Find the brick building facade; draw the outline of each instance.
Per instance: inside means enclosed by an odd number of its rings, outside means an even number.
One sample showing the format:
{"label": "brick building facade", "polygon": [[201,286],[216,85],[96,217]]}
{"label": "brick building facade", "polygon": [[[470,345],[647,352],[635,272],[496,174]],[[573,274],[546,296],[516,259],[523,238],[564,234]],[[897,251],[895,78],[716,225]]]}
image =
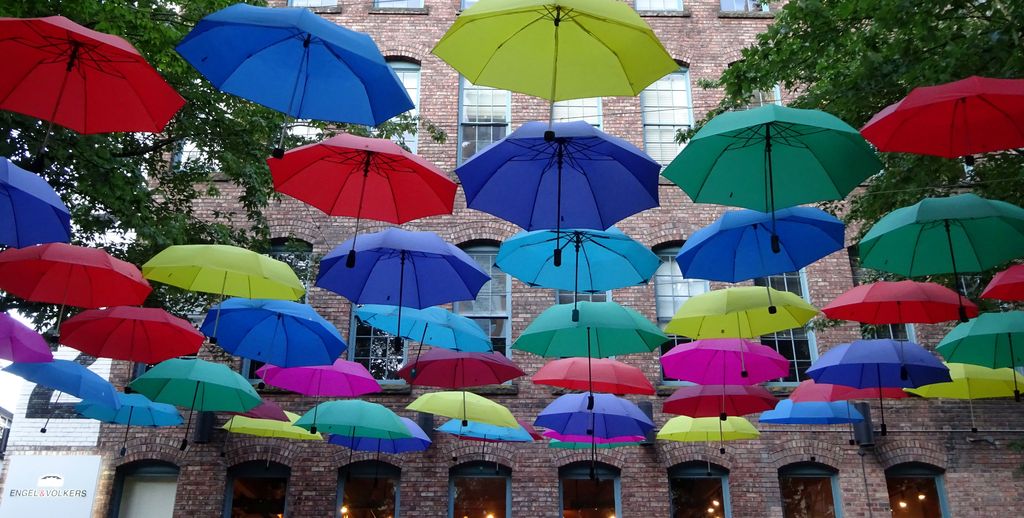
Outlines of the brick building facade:
{"label": "brick building facade", "polygon": [[[973,405],[980,433],[971,433],[967,403],[911,399],[885,402],[889,435],[876,437],[873,449],[848,444],[848,427],[759,425],[761,439],[727,444],[724,456],[716,444],[664,443],[597,451],[603,480],[615,480],[608,490],[610,514],[627,518],[677,516],[783,517],[783,491],[797,477],[827,484],[840,517],[887,516],[890,511],[889,489],[899,477],[932,479],[946,516],[966,517],[1014,514],[1024,503],[1014,470],[1024,463],[1024,456],[1008,446],[1024,432],[1024,416],[1012,401],[979,401]],[[90,421],[66,419],[70,425],[40,438],[37,422],[16,429],[7,454],[61,453],[103,456],[92,516],[132,516],[117,510],[128,480],[146,470],[170,482],[175,516],[231,516],[232,480],[238,477],[286,477],[286,515],[304,518],[340,515],[339,484],[352,484],[378,457],[323,443],[262,439],[213,431],[209,441],[178,451],[182,429],[131,430],[124,458],[118,455],[125,428],[103,424],[94,447],[75,434]],[[420,115],[438,125],[449,136],[445,144],[419,139],[416,152],[448,172],[479,145],[528,121],[548,118],[548,104],[523,95],[482,92],[461,82],[459,74],[429,52],[462,7],[460,0],[417,0],[297,1],[293,4],[328,4],[312,9],[345,26],[371,34],[414,93]],[[558,117],[580,116],[656,155],[675,149],[658,137],[700,118],[720,100],[721,92],[696,86],[702,80],[714,80],[772,19],[771,11],[750,10],[744,0],[637,0],[638,8],[680,65],[680,73],[658,86],[676,97],[610,98],[559,105]],[[576,463],[590,461],[591,452],[553,449],[544,444],[495,444],[460,441],[437,432],[432,447],[422,454],[380,455],[376,472],[396,475],[400,517],[447,517],[460,476],[496,478],[506,485],[513,517],[597,516],[593,510],[569,510],[579,478]],[[613,291],[610,297],[656,321],[665,321],[655,300],[674,305],[691,293],[722,287],[675,278],[670,254],[694,231],[712,222],[725,208],[693,204],[679,188],[664,181],[660,188],[661,207],[621,221],[619,229],[667,257],[657,279],[648,285]],[[559,296],[552,290],[533,288],[494,272],[499,280],[486,289],[493,298],[462,311],[490,323],[491,335],[509,342]],[[498,243],[519,230],[511,224],[467,208],[460,193],[454,215],[414,221],[403,228],[433,231],[477,256],[483,265]],[[267,210],[273,237],[307,242],[316,258],[353,234],[353,220],[329,217],[286,198]],[[841,251],[773,283],[798,292],[819,308],[856,283],[848,252]],[[829,347],[861,337],[864,331],[854,324],[803,333],[798,331],[764,339],[792,359],[797,372]],[[517,417],[531,421],[559,392],[533,385],[526,378],[477,391],[510,408]],[[350,359],[363,359],[368,337],[354,331],[348,300],[311,286],[308,300],[348,338]],[[619,358],[642,369],[660,387],[658,396],[629,398],[653,403],[654,419],[659,426],[669,418],[659,411],[674,382],[663,380],[656,353]],[[383,393],[365,397],[415,419],[404,407],[425,390],[389,381]],[[709,474],[723,485],[707,510],[672,509]],[[220,197],[206,199],[195,209],[206,216],[233,210],[237,192],[229,185],[219,185]],[[312,399],[265,389],[262,395],[299,414],[313,405]],[[919,326],[909,332],[922,344],[933,347],[945,332],[941,327]],[[546,360],[517,350],[510,355],[530,376]],[[133,366],[114,361],[109,379],[120,388],[130,380]],[[244,372],[250,367],[207,344],[199,356],[229,362]],[[795,383],[773,383],[770,387],[784,396]],[[363,232],[380,230],[384,225],[363,222]],[[770,103],[779,92],[765,92],[762,101]],[[877,424],[878,402],[870,403]],[[483,512],[501,517],[503,508]]]}

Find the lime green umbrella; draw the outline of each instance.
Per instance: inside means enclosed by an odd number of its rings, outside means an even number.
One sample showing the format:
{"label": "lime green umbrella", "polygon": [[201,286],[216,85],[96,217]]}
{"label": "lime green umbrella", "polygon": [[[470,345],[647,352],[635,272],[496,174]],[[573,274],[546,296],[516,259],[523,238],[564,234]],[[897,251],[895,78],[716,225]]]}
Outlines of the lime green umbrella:
{"label": "lime green umbrella", "polygon": [[[949,362],[977,365],[994,369],[1024,367],[1024,311],[1009,311],[1008,312],[984,313],[973,319],[958,325],[945,336],[937,346],[937,351]],[[1013,377],[1013,394],[1017,402],[1021,401],[1021,394],[1017,384],[1017,377]],[[1017,341],[1017,349],[1013,348]]]}
{"label": "lime green umbrella", "polygon": [[789,329],[802,327],[819,312],[816,308],[794,293],[776,290],[767,287],[745,286],[710,291],[690,298],[682,304],[676,314],[666,327],[665,332],[698,339],[713,338],[751,338]]}
{"label": "lime green umbrella", "polygon": [[633,309],[611,302],[578,302],[579,321],[572,321],[573,304],[561,304],[550,307],[532,321],[513,344],[513,348],[530,352],[545,357],[585,357],[602,358],[633,353],[643,353],[653,351],[667,340],[667,336],[656,326]]}
{"label": "lime green umbrella", "polygon": [[410,410],[442,416],[463,421],[463,426],[468,426],[468,421],[483,423],[501,427],[512,428],[520,427],[519,423],[507,408],[479,395],[464,391],[440,391],[421,395],[406,407]]}
{"label": "lime green umbrella", "polygon": [[307,430],[294,425],[299,418],[297,414],[285,411],[285,415],[289,418],[288,422],[269,419],[252,418],[240,415],[233,416],[221,427],[230,433],[273,438],[281,438],[299,440],[322,440],[322,435],[311,433]]}
{"label": "lime green umbrella", "polygon": [[994,369],[977,365],[961,363],[946,363],[952,381],[926,385],[916,388],[905,388],[906,392],[926,398],[941,398],[967,400],[969,405],[972,431],[977,433],[972,400],[976,399],[1010,397],[1017,390],[1018,382],[1024,383],[1024,378],[1014,370],[1009,368]]}
{"label": "lime green umbrella", "polygon": [[312,435],[318,431],[350,437],[361,437],[383,439],[411,438],[412,436],[407,427],[393,411],[379,404],[358,400],[338,400],[321,403],[298,419],[293,425],[310,431]]}
{"label": "lime green umbrella", "polygon": [[687,416],[678,416],[669,420],[657,434],[656,439],[680,442],[720,442],[720,453],[725,454],[724,441],[755,439],[759,437],[759,431],[748,421],[741,417],[729,416],[724,421],[715,417],[694,418]]}
{"label": "lime green umbrella", "polygon": [[[154,366],[129,384],[130,389],[147,397],[154,402],[166,403],[196,411],[212,411],[245,412],[261,404],[261,398],[246,379],[225,365],[196,359],[169,359]],[[188,445],[187,435],[190,428],[192,413],[191,411],[180,448],[184,450]]]}

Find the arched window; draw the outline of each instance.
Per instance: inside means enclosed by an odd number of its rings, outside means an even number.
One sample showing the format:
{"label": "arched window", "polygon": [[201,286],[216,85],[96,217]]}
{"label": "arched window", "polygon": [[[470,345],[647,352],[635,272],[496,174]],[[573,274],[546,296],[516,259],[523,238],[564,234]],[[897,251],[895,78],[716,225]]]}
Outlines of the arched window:
{"label": "arched window", "polygon": [[891,511],[893,518],[942,518],[950,516],[943,481],[943,470],[928,464],[913,462],[895,465],[885,471]]}
{"label": "arched window", "polygon": [[[684,277],[678,264],[675,259],[682,243],[670,243],[653,248],[653,250],[660,260],[660,264],[653,277],[655,297],[657,324],[663,329],[671,320],[682,304],[692,297],[710,291],[709,281],[696,279],[688,279]],[[683,336],[669,335],[669,339],[661,348],[661,354],[665,353],[678,344],[690,342],[689,338]],[[664,377],[663,373],[663,381],[670,383],[679,383],[680,380]]]}
{"label": "arched window", "polygon": [[339,469],[337,513],[338,518],[383,518],[387,517],[398,518],[400,509],[399,486],[401,470],[393,465],[377,461],[363,461],[348,465]]}
{"label": "arched window", "polygon": [[118,467],[115,472],[114,491],[112,495],[109,514],[110,518],[128,518],[142,516],[157,518],[171,518],[175,515],[174,510],[179,470],[178,466],[168,462],[154,460],[133,462]]}
{"label": "arched window", "polygon": [[688,68],[680,68],[655,82],[642,91],[640,95],[641,116],[643,123],[643,139],[645,151],[655,160],[664,166],[669,164],[681,150],[683,146],[675,141],[677,131],[690,129],[693,124],[693,119]]}
{"label": "arched window", "polygon": [[670,489],[672,518],[732,518],[728,484],[728,470],[720,466],[704,462],[693,461],[679,464],[668,470]]}
{"label": "arched window", "polygon": [[269,461],[250,461],[233,466],[228,471],[223,514],[224,518],[276,516],[287,516],[287,493],[290,468],[282,464]]}
{"label": "arched window", "polygon": [[507,518],[511,516],[511,469],[489,462],[471,462],[458,465],[450,470],[448,518],[470,517],[479,518]]}
{"label": "arched window", "polygon": [[498,250],[497,245],[476,244],[462,248],[491,278],[480,290],[474,301],[461,301],[453,303],[453,311],[477,322],[488,334],[492,342],[494,351],[509,355],[511,350],[507,347],[511,341],[511,304],[512,286],[511,277],[499,269],[494,265]]}
{"label": "arched window", "polygon": [[808,462],[787,465],[779,469],[779,476],[784,518],[835,518],[839,516],[841,507],[837,471],[823,464]]}
{"label": "arched window", "polygon": [[566,518],[607,518],[611,516],[621,516],[621,498],[620,469],[607,464],[584,461],[569,464],[559,469],[559,488],[561,517]]}

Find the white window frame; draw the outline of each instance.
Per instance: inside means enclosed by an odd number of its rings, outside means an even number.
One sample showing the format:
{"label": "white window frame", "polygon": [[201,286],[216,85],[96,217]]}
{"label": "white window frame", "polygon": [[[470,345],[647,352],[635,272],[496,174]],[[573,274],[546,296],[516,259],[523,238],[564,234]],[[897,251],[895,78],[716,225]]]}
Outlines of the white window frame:
{"label": "white window frame", "polygon": [[[683,0],[636,0],[634,3],[635,9],[641,13],[646,11],[651,12],[676,11],[680,11],[684,10],[684,4]],[[655,7],[651,5],[654,1],[660,4],[666,4],[673,3],[677,5],[671,6],[667,5],[659,7]],[[646,3],[648,5],[642,5]]]}
{"label": "white window frame", "polygon": [[[650,283],[654,291],[655,311],[655,322],[662,330],[667,325],[678,309],[677,307],[672,314],[666,318],[658,314],[658,289],[657,285],[659,276],[658,271],[666,261],[679,270],[679,276],[685,281],[689,282],[704,283],[704,293],[711,291],[710,282],[706,280],[685,278],[675,259],[681,247],[673,246],[656,247],[653,251],[662,262],[656,271]],[[669,340],[660,346],[662,354],[679,344],[688,343],[694,340],[684,336],[668,334]],[[662,385],[683,386],[694,385],[690,382],[665,377],[664,372],[659,366]],[[674,299],[675,296],[668,296]]]}
{"label": "white window frame", "polygon": [[[603,99],[600,97],[590,97],[588,98],[582,98],[557,101],[553,103],[553,110],[552,117],[554,122],[561,123],[579,121],[586,122],[599,129],[602,129],[603,119]],[[582,115],[572,115],[573,110],[578,110],[582,112]],[[587,112],[592,110],[594,112],[589,114]]]}
{"label": "white window frame", "polygon": [[[350,304],[349,333],[349,346],[344,354],[349,361],[360,363],[359,359],[356,358],[356,351],[358,347],[358,321],[355,310],[356,304]],[[406,338],[394,336],[384,331],[367,324],[373,331],[382,335],[382,338],[399,340],[402,345],[402,360],[395,372],[408,363],[409,352],[411,345],[418,343]],[[374,377],[378,384],[402,385],[407,383],[405,380],[399,377],[395,379],[378,378]],[[369,372],[369,365],[364,365]]]}
{"label": "white window frame", "polygon": [[[464,136],[463,125],[484,126],[498,126],[498,123],[487,124],[483,123],[472,123],[463,121],[466,112],[465,101],[465,91],[467,87],[486,89],[490,87],[473,85],[468,79],[460,75],[459,89],[458,94],[458,115],[457,148],[457,163],[461,164],[470,157],[465,157],[463,152]],[[506,130],[505,133],[506,137],[511,131],[512,96],[510,91],[497,89],[491,89],[506,93],[508,100],[505,107]],[[482,151],[479,148],[476,152]]]}
{"label": "white window frame", "polygon": [[[667,107],[661,106],[650,109],[644,103],[645,94],[651,87],[646,88],[640,95],[641,119],[643,131],[643,145],[645,151],[651,154],[650,144],[647,138],[647,132],[648,126],[659,127],[673,127],[677,129],[683,128],[690,129],[694,125],[691,83],[688,68],[686,67],[680,67],[677,71],[670,73],[661,79],[664,79],[677,74],[682,75],[685,86],[685,101],[686,105],[682,107]],[[687,115],[687,122],[683,125],[656,123],[648,123],[648,112],[656,110],[673,110],[681,109],[685,111]],[[666,161],[658,160],[663,167],[668,165],[678,154],[685,146],[685,144],[677,144],[678,148],[672,158]]]}
{"label": "white window frame", "polygon": [[[804,326],[803,328],[807,338],[811,365],[819,358],[815,332],[808,326]],[[797,272],[802,293],[801,296],[808,304],[812,303],[809,291],[809,283],[808,283],[805,269],[802,268]],[[770,381],[765,384],[769,386],[788,387],[796,387],[803,379],[796,381]],[[779,331],[785,333],[791,330]],[[761,337],[756,337],[759,342]],[[772,336],[778,333],[771,333]],[[789,274],[795,272],[785,272]]]}
{"label": "white window frame", "polygon": [[[512,300],[512,276],[502,271],[506,279],[506,310],[505,314],[492,313],[486,314],[465,313],[460,311],[460,302],[454,302],[452,306],[452,312],[471,319],[496,319],[503,318],[507,320],[503,335],[505,340],[504,353],[507,358],[512,358],[512,338],[513,334],[512,327],[513,321]],[[475,254],[491,254],[496,256],[498,252],[498,246],[486,245],[472,245],[460,248],[471,257]],[[488,281],[479,289],[482,293],[494,279]],[[491,266],[495,271],[501,271],[493,262]],[[488,332],[488,338],[492,338]]]}
{"label": "white window frame", "polygon": [[[386,62],[398,76],[399,73],[410,73],[415,72],[416,83],[415,92],[410,92],[404,81],[399,78],[412,101],[413,101],[414,108],[403,113],[415,118],[419,116],[420,97],[422,82],[422,69],[420,64],[410,61],[398,59],[391,59]],[[401,137],[406,145],[412,153],[417,153],[419,136],[419,124],[417,119],[416,131],[410,134],[406,134]],[[422,0],[419,7],[423,7]],[[395,139],[396,143],[399,137],[395,137]]]}
{"label": "white window frame", "polygon": [[[757,2],[757,0],[728,0],[733,4],[730,9],[726,9],[726,6],[722,4],[727,0],[720,0],[720,11],[728,13],[757,12],[770,12],[770,7],[767,1],[760,2],[760,10],[751,4]],[[735,4],[740,1],[744,2],[744,9],[736,9]]]}

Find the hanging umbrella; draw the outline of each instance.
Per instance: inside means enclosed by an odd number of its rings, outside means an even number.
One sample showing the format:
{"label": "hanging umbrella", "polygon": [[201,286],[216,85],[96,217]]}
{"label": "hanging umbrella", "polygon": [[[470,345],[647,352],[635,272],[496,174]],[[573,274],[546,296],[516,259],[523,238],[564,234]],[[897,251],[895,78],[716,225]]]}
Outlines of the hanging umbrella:
{"label": "hanging umbrella", "polygon": [[[114,409],[120,408],[120,402],[117,396],[117,392],[109,382],[84,366],[74,361],[55,359],[49,362],[37,363],[13,363],[4,368],[3,371],[16,375],[30,382],[95,403],[103,404]],[[48,417],[40,432],[45,433],[50,418]]]}
{"label": "hanging umbrella", "polygon": [[714,222],[692,234],[685,242],[676,258],[682,273],[686,278],[736,282],[783,273],[796,271],[844,248],[845,227],[840,220],[820,209],[812,207],[793,207],[776,211],[774,227],[777,242],[772,244],[771,214],[749,210],[727,211]]}
{"label": "hanging umbrella", "polygon": [[821,310],[829,318],[873,324],[927,323],[933,324],[959,319],[959,308],[962,303],[968,317],[978,316],[978,307],[970,301],[964,301],[958,293],[938,284],[927,282],[908,281],[895,282],[883,281],[857,286],[839,296]]}
{"label": "hanging umbrella", "polygon": [[276,403],[271,400],[267,399],[261,402],[258,406],[244,412],[233,414],[256,419],[268,419],[286,422],[290,422],[288,416],[282,408]]}
{"label": "hanging umbrella", "polygon": [[514,428],[504,427],[483,423],[470,421],[465,427],[459,419],[451,419],[436,429],[439,431],[454,435],[462,439],[490,442],[532,442],[540,437],[533,434],[520,422],[518,427]]}
{"label": "hanging umbrella", "polygon": [[387,439],[410,438],[412,433],[395,413],[381,405],[360,400],[342,400],[321,403],[306,413],[293,424],[314,433],[318,428],[327,433],[352,437],[361,437]]}
{"label": "hanging umbrella", "polygon": [[231,354],[283,367],[292,367],[316,365],[331,365],[347,347],[336,327],[317,313],[311,305],[279,300],[231,298],[210,309],[200,329],[204,334],[213,334],[215,329],[218,336],[217,344]]}
{"label": "hanging umbrella", "polygon": [[496,352],[481,353],[459,352],[442,349],[431,349],[413,362],[408,363],[396,374],[413,385],[453,389],[498,384],[523,376],[524,372],[502,353]]}
{"label": "hanging umbrella", "polygon": [[333,434],[328,436],[327,443],[347,447],[354,451],[373,452],[391,454],[422,451],[428,449],[432,442],[425,432],[411,419],[399,416],[399,418],[408,430],[410,437],[406,438],[382,438]]}
{"label": "hanging umbrella", "polygon": [[1024,265],[1013,265],[995,275],[981,294],[981,298],[1002,300],[1005,301],[1019,301],[1024,300]]}
{"label": "hanging umbrella", "polygon": [[724,384],[729,385],[755,384],[786,377],[790,369],[790,361],[770,347],[739,338],[722,338],[720,339],[705,339],[677,345],[661,356],[660,360],[665,376],[704,385]]}
{"label": "hanging umbrella", "polygon": [[190,409],[189,416],[180,449],[184,450],[187,446],[192,414],[196,411],[216,411],[243,412],[258,406],[261,402],[260,397],[246,379],[225,365],[196,359],[169,359],[154,366],[129,384],[130,389],[146,396],[156,402],[166,403]]}
{"label": "hanging umbrella", "polygon": [[952,381],[927,385],[916,388],[909,388],[904,391],[926,398],[966,399],[969,404],[972,432],[977,432],[974,415],[972,400],[977,399],[1010,397],[1019,393],[1018,386],[1024,384],[1024,378],[1012,368],[1004,368],[994,369],[977,365],[958,363],[945,363],[949,370]]}
{"label": "hanging umbrella", "polygon": [[125,360],[153,364],[175,357],[196,354],[205,339],[190,322],[174,316],[161,309],[117,306],[108,308],[84,311],[60,324],[60,342],[95,357]]}
{"label": "hanging umbrella", "polygon": [[440,307],[430,307],[422,309],[402,308],[402,328],[398,329],[398,320],[399,306],[390,306],[371,304],[354,307],[355,316],[366,324],[392,335],[417,341],[422,344],[463,352],[490,352],[493,348],[490,338],[477,322]]}
{"label": "hanging umbrella", "polygon": [[625,442],[599,443],[593,444],[589,441],[581,442],[561,441],[556,439],[551,439],[548,443],[548,448],[561,449],[571,449],[576,450],[596,448],[597,449],[611,449],[615,448],[641,445],[641,441]]}
{"label": "hanging umbrella", "polygon": [[646,440],[646,436],[619,436],[607,438],[603,438],[592,435],[571,435],[563,434],[550,430],[546,430],[542,435],[543,437],[562,442],[577,443],[581,443],[586,444],[588,448],[595,442],[597,445],[622,443],[635,444]]}
{"label": "hanging umbrella", "polygon": [[858,411],[847,401],[825,402],[797,402],[787,399],[782,401],[773,409],[762,413],[757,420],[761,423],[772,424],[799,424],[820,425],[843,424],[861,422],[865,419],[862,414]]}
{"label": "hanging umbrella", "polygon": [[593,390],[599,392],[618,394],[637,394],[654,395],[654,388],[641,370],[613,359],[599,359],[565,358],[552,361],[541,367],[533,376],[531,381],[535,384],[559,387],[571,390]]}
{"label": "hanging umbrella", "polygon": [[665,332],[697,339],[712,338],[750,338],[803,326],[819,312],[816,308],[794,293],[776,290],[768,287],[746,286],[711,291],[690,298],[682,304],[673,318],[665,328]]}
{"label": "hanging umbrella", "polygon": [[625,399],[608,394],[593,393],[594,401],[593,408],[588,408],[589,393],[578,393],[562,395],[542,410],[534,422],[535,426],[543,427],[563,435],[569,435],[605,438],[628,436],[635,437],[645,435],[654,428],[653,422],[633,403]]}
{"label": "hanging umbrella", "polygon": [[446,417],[462,421],[464,428],[471,421],[511,428],[518,428],[519,424],[508,409],[503,406],[476,394],[463,391],[443,391],[423,394],[406,407],[407,409]]}
{"label": "hanging umbrella", "polygon": [[695,417],[712,417],[717,416],[724,421],[729,416],[741,416],[773,409],[778,402],[774,396],[761,386],[753,385],[695,385],[679,387],[663,404],[663,412],[665,413]]}
{"label": "hanging umbrella", "polygon": [[130,428],[134,426],[154,427],[177,426],[183,423],[183,418],[173,405],[153,402],[141,394],[126,394],[118,392],[116,395],[120,404],[119,408],[113,408],[102,403],[88,400],[84,400],[76,405],[75,409],[80,415],[106,423],[121,424],[126,425],[120,456],[124,456],[126,452],[126,444]]}
{"label": "hanging umbrella", "polygon": [[[718,442],[755,439],[760,436],[758,430],[744,418],[732,416],[725,421],[713,417],[695,418],[687,416],[677,416],[667,421],[657,435],[657,439],[680,442]],[[720,448],[720,453],[725,454],[724,444]]]}
{"label": "hanging umbrella", "polygon": [[289,412],[285,412],[288,420],[284,421],[254,418],[238,415],[231,417],[221,428],[231,433],[261,437],[302,440],[323,440],[322,436],[317,433],[311,433],[307,430],[294,424],[299,419],[299,415]]}
{"label": "hanging umbrella", "polygon": [[382,388],[362,364],[338,358],[330,365],[324,365],[285,368],[272,365],[264,365],[257,370],[257,375],[269,385],[295,392],[306,396],[325,397],[356,397],[367,394],[380,392]]}
{"label": "hanging umbrella", "polygon": [[951,158],[1024,147],[1024,132],[1019,123],[1024,117],[1024,79],[1000,79],[972,76],[961,80],[944,84],[914,88],[906,97],[877,113],[861,130],[861,134],[875,145],[880,151],[913,153]]}
{"label": "hanging umbrella", "polygon": [[[995,369],[1002,368],[1013,368],[1024,366],[1024,347],[1019,346],[1024,343],[1024,312],[1018,311],[996,313],[984,313],[973,319],[954,328],[941,340],[936,349],[947,361],[952,362],[978,365]],[[1014,396],[1016,401],[1021,401],[1020,391],[1015,385]],[[1017,351],[1014,350],[1014,340],[1018,343]],[[1016,384],[1016,376],[1012,379]]]}
{"label": "hanging umbrella", "polygon": [[0,359],[7,360],[18,363],[42,363],[54,361],[52,352],[47,342],[42,336],[7,313],[0,313]]}
{"label": "hanging umbrella", "polygon": [[[873,399],[879,396],[879,388],[856,388],[850,386],[826,383],[818,383],[811,379],[802,381],[787,399],[797,402],[830,402],[863,399]],[[896,387],[881,387],[882,397],[886,399],[903,399],[909,397],[903,388]]]}
{"label": "hanging umbrella", "polygon": [[0,244],[18,248],[45,243],[70,241],[70,216],[68,208],[49,184],[39,176],[18,167],[6,157],[0,157],[0,212],[3,216],[0,226]]}

